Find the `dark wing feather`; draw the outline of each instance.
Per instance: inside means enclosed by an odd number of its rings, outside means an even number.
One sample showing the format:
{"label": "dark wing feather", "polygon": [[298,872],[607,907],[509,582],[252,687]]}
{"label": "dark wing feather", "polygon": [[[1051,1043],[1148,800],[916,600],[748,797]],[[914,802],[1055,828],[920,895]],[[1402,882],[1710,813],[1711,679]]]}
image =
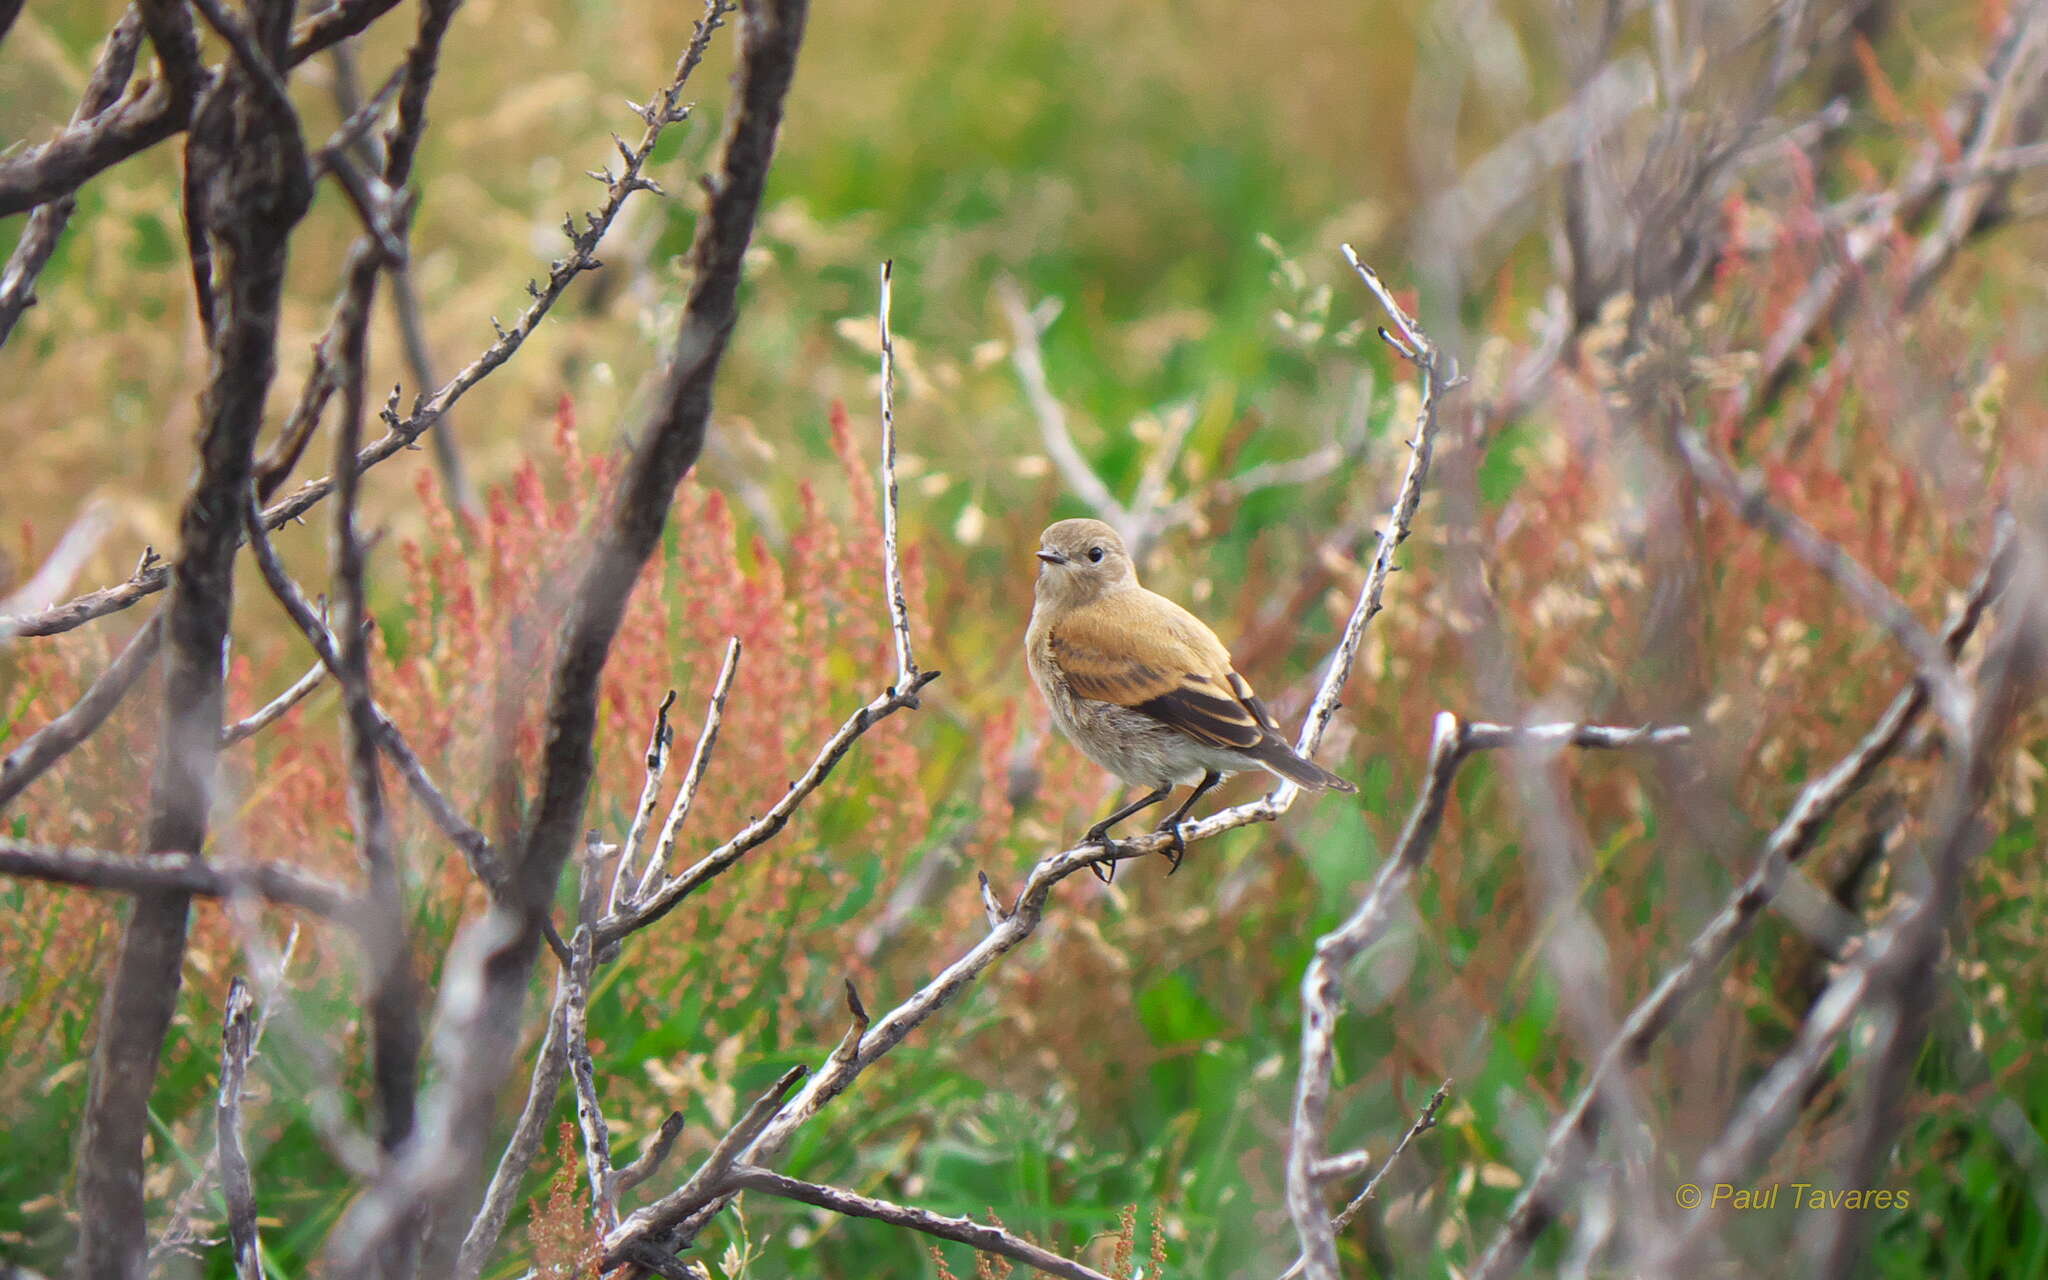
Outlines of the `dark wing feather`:
{"label": "dark wing feather", "polygon": [[1252,748],[1265,739],[1266,731],[1244,703],[1233,697],[1211,695],[1192,683],[1184,683],[1172,691],[1138,705],[1134,708],[1207,744],[1245,750]]}

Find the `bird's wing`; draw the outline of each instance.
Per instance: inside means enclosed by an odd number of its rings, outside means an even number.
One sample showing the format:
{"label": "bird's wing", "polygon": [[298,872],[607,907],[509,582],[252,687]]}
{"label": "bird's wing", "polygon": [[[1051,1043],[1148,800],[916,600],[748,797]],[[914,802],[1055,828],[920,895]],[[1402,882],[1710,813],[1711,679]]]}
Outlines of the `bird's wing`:
{"label": "bird's wing", "polygon": [[1121,592],[1071,612],[1053,628],[1050,639],[1051,655],[1078,696],[1137,710],[1205,744],[1244,750],[1258,746],[1274,728],[1270,714],[1231,664],[1228,653],[1210,630],[1190,613],[1160,596],[1141,591]]}

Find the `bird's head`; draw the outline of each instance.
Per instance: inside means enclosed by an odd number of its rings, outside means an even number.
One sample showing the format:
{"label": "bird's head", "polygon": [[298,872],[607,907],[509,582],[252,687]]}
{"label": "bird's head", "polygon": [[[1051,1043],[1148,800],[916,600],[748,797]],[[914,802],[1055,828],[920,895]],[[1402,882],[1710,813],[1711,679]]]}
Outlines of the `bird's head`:
{"label": "bird's head", "polygon": [[1135,568],[1120,536],[1111,526],[1093,519],[1071,519],[1054,523],[1043,532],[1036,555],[1040,563],[1036,589],[1040,598],[1069,608],[1083,605],[1111,591],[1137,584]]}

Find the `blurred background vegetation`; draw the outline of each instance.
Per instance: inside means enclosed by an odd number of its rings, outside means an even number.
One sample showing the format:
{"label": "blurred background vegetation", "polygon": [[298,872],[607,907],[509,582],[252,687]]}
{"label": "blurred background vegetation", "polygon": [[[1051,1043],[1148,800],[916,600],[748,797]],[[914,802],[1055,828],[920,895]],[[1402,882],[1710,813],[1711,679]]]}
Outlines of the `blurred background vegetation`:
{"label": "blurred background vegetation", "polygon": [[[923,662],[946,672],[921,711],[886,724],[782,840],[629,950],[591,1011],[615,1139],[632,1146],[673,1106],[690,1120],[679,1163],[783,1068],[820,1059],[839,1037],[843,975],[883,1008],[911,990],[981,928],[974,870],[1007,887],[1109,800],[1108,779],[1046,733],[1019,654],[1037,529],[1074,513],[1010,366],[999,279],[1061,306],[1044,340],[1050,380],[1087,455],[1121,495],[1184,414],[1191,434],[1172,492],[1340,441],[1351,461],[1323,479],[1204,507],[1153,553],[1146,580],[1211,619],[1282,713],[1300,713],[1405,458],[1404,377],[1366,334],[1379,319],[1334,252],[1347,239],[1403,289],[1433,230],[1421,210],[1463,166],[1567,96],[1548,3],[824,3],[815,9],[706,454],[614,661],[594,824],[624,830],[654,701],[678,687],[679,740],[692,734],[727,632],[750,646],[692,849],[708,848],[795,774],[823,731],[887,681],[878,566],[861,534],[872,507],[875,268],[895,258],[904,498]],[[1354,902],[1413,795],[1433,712],[1517,716],[1474,670],[1474,621],[1438,583],[1451,543],[1434,496],[1348,693],[1328,761],[1362,788],[1195,849],[1176,878],[1132,866],[1111,890],[1070,881],[1040,936],[803,1133],[790,1171],[1008,1225],[1105,1260],[1124,1205],[1162,1223],[1175,1276],[1272,1275],[1293,1256],[1280,1190],[1302,967],[1312,940]],[[1532,708],[1617,721],[1690,713],[1710,726],[1697,761],[1727,811],[1674,823],[1670,779],[1645,759],[1568,760],[1558,770],[1584,826],[1582,907],[1604,934],[1618,1008],[1645,990],[1753,859],[1754,834],[1869,724],[1907,669],[1831,591],[1736,524],[1710,516],[1698,663],[1676,690],[1649,644],[1656,593],[1626,532],[1636,470],[1591,414],[1593,374],[1509,422],[1447,441],[1442,472],[1476,500],[1471,529]],[[365,511],[388,532],[373,582],[393,711],[454,790],[482,806],[486,765],[463,743],[488,711],[515,618],[547,618],[549,584],[680,306],[699,164],[714,143],[731,42],[722,34],[693,88],[700,115],[665,142],[652,172],[677,198],[636,199],[602,258],[516,361],[468,396],[449,423],[482,497],[456,514],[422,451],[372,473]],[[1489,1234],[1584,1065],[1541,951],[1557,921],[1530,880],[1515,787],[1483,761],[1470,767],[1409,921],[1353,975],[1334,1132],[1384,1153],[1443,1077],[1453,1102],[1349,1238],[1372,1274],[1452,1277]],[[98,178],[0,364],[0,582],[30,571],[88,498],[110,502],[121,521],[85,584],[124,577],[142,543],[171,546],[206,360],[183,261],[174,142]],[[558,251],[561,216],[593,205],[612,131],[665,80],[697,7],[640,0],[470,0],[446,51],[424,154],[414,268],[441,377],[471,358]],[[1871,384],[1795,397],[1743,447],[1931,621],[1975,571],[2003,465],[2042,431],[2048,236],[2025,222],[1973,246],[1896,344],[1914,352],[1911,415]],[[2035,820],[2043,726],[2030,720],[2000,786],[2008,822],[1979,866],[1894,1182],[1915,1197],[1878,1229],[1884,1275],[2048,1275],[2041,1133],[2048,1132],[2048,909]],[[0,882],[0,1257],[57,1270],[97,983],[114,935],[107,901]],[[345,1203],[306,1097],[333,1079],[361,1084],[349,948],[309,935],[293,972],[298,1029],[272,1032],[251,1123],[269,1247],[281,1275],[300,1274]],[[1798,1022],[1823,967],[1795,930],[1773,919],[1647,1070],[1674,1151],[1712,1139],[1727,1101]],[[236,842],[345,875],[353,856],[332,733],[339,700],[325,689],[239,758]],[[1854,151],[1874,173],[1969,81],[1999,4],[1903,3],[1871,61],[1894,111],[1857,106]],[[755,1202],[717,1227],[707,1259],[724,1276],[937,1276],[923,1242],[881,1227]],[[219,1000],[240,960],[219,913],[206,906],[156,1104],[160,1204],[190,1179],[211,1109]],[[41,137],[68,115],[117,0],[31,4],[0,52],[0,144]],[[10,817],[11,835],[132,848],[137,756],[153,730],[141,697]],[[1512,214],[1458,297],[1428,297],[1440,334],[1478,366],[1523,343],[1548,281],[1548,194]],[[70,702],[141,612],[0,653],[0,738],[28,731]],[[297,392],[355,224],[324,198],[295,242],[277,403]],[[239,601],[235,715],[286,683],[308,660],[259,591]],[[475,895],[426,824],[407,814],[422,929],[443,937]],[[1815,861],[1824,875],[1926,785],[1913,761],[1843,818]],[[1747,351],[1790,244],[1718,301],[1721,356]],[[1736,1223],[1736,1256],[1772,1275],[1797,1222],[1785,1210]],[[1842,1141],[1838,1098],[1767,1174],[1807,1179]],[[1930,466],[1920,412],[1966,422],[1966,448]],[[321,60],[293,82],[316,130],[335,119]],[[384,22],[358,53],[373,75],[401,54],[409,24]],[[411,383],[382,316],[371,386]],[[280,539],[313,582],[323,531]],[[534,1173],[535,1203],[576,1149],[561,1142]],[[1891,890],[1883,869],[1859,892],[1879,912]],[[851,434],[834,450],[832,403],[848,406]]]}

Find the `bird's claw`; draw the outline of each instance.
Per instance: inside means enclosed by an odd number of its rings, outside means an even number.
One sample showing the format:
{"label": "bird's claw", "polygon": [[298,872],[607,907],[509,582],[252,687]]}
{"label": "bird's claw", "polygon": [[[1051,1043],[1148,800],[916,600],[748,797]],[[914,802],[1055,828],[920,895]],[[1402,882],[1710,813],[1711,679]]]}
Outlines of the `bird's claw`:
{"label": "bird's claw", "polygon": [[1117,842],[1101,830],[1092,830],[1084,837],[1083,846],[1094,845],[1102,849],[1102,857],[1091,861],[1087,864],[1092,874],[1105,885],[1113,882]]}
{"label": "bird's claw", "polygon": [[1174,874],[1179,869],[1186,852],[1186,843],[1179,821],[1171,821],[1156,828],[1157,833],[1169,835],[1169,844],[1160,851],[1170,861],[1169,875]]}

